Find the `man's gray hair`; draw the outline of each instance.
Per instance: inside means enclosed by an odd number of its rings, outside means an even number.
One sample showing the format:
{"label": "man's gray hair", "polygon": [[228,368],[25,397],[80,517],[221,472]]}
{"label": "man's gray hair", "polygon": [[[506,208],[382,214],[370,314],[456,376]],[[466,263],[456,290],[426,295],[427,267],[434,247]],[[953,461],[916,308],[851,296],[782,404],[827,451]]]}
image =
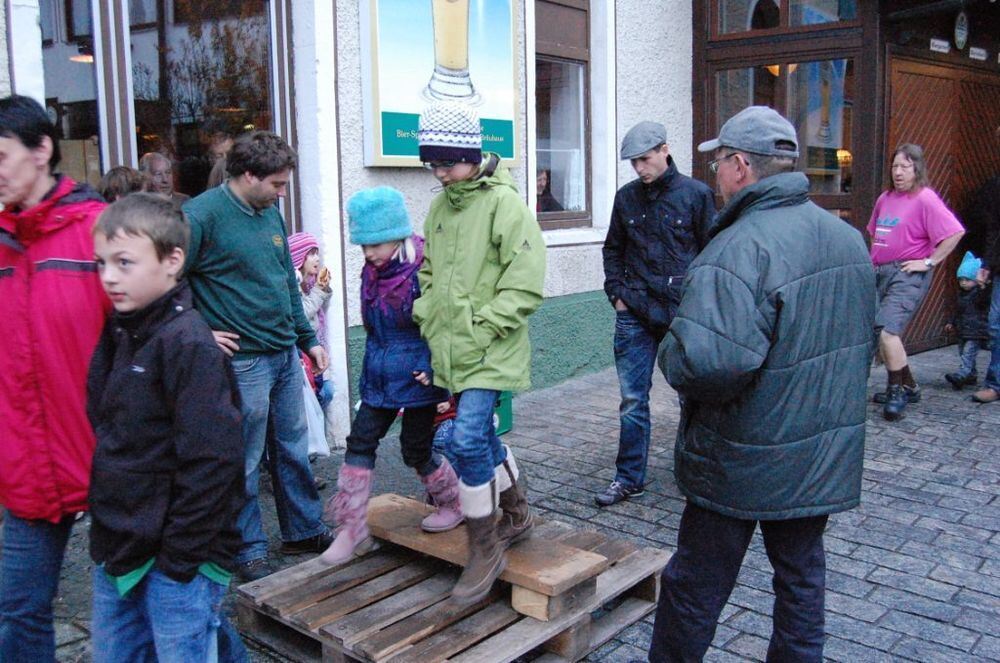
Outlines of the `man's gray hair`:
{"label": "man's gray hair", "polygon": [[775,175],[787,172],[791,172],[795,169],[796,159],[791,157],[763,155],[747,152],[741,152],[758,181]]}

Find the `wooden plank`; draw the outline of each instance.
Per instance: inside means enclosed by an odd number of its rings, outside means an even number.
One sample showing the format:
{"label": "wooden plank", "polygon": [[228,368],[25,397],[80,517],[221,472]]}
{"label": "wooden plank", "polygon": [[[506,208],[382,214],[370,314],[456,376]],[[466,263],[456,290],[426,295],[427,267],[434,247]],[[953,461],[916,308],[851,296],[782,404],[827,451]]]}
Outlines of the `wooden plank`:
{"label": "wooden plank", "polygon": [[597,578],[591,578],[558,595],[550,597],[519,586],[512,586],[511,603],[512,608],[520,613],[542,621],[550,621],[564,615],[578,611],[581,606],[587,604],[596,592]]}
{"label": "wooden plank", "polygon": [[626,540],[610,538],[597,530],[572,530],[556,539],[561,543],[592,552],[607,557],[610,566],[638,549],[638,546]]}
{"label": "wooden plank", "polygon": [[546,642],[543,646],[546,651],[553,653],[569,661],[574,661],[585,656],[591,649],[590,644],[591,616],[588,612],[579,617],[577,621],[565,630]]}
{"label": "wooden plank", "polygon": [[[451,659],[451,663],[480,663],[491,658],[491,652],[501,651],[505,652],[503,660],[512,660],[532,650],[563,631],[575,622],[577,615],[565,615],[547,622],[525,618]],[[637,583],[654,574],[658,574],[669,559],[670,553],[652,548],[641,548],[598,576],[596,593],[587,604],[581,607],[581,612],[591,612],[610,600],[627,591]],[[621,604],[632,606],[641,605],[644,615],[655,609],[655,603],[633,598],[626,598]]]}
{"label": "wooden plank", "polygon": [[282,656],[303,663],[320,663],[324,661],[320,643],[273,618],[258,612],[249,600],[240,600],[236,601],[237,623],[243,637],[252,640],[267,649],[276,652]]}
{"label": "wooden plank", "polygon": [[320,635],[331,638],[346,647],[351,647],[354,643],[387,626],[394,622],[447,598],[457,579],[457,573],[451,572],[435,576],[384,599],[358,610],[319,629]]}
{"label": "wooden plank", "polygon": [[356,563],[342,568],[331,574],[318,578],[309,579],[272,597],[261,607],[271,613],[286,617],[318,602],[406,564],[414,559],[414,555],[408,551],[403,551],[396,549],[367,555]]}
{"label": "wooden plank", "polygon": [[[637,622],[655,609],[657,604],[635,598],[628,598],[613,610],[591,623],[589,640],[584,654],[592,652],[629,626]],[[583,656],[572,658],[550,652],[535,659],[532,663],[564,663],[577,660]]]}
{"label": "wooden plank", "polygon": [[[236,595],[244,597],[259,605],[275,594],[283,592],[291,586],[300,584],[304,581],[317,579],[336,571],[345,565],[332,566],[322,561],[318,556],[307,561],[281,570],[264,578],[241,585],[236,588]],[[358,561],[354,559],[344,564],[348,564]]]}
{"label": "wooden plank", "polygon": [[494,591],[478,602],[466,605],[461,605],[449,600],[441,601],[394,623],[365,639],[355,643],[352,649],[376,661],[381,661],[409,646],[445,628],[455,622],[478,611],[498,598],[498,594]]}
{"label": "wooden plank", "polygon": [[498,601],[466,618],[404,650],[388,659],[392,663],[427,663],[433,661],[442,661],[474,644],[490,634],[502,629],[522,617],[503,603]]}
{"label": "wooden plank", "polygon": [[[514,546],[507,551],[507,567],[499,579],[551,596],[561,593],[573,586],[604,571],[608,565],[607,559],[600,555],[543,539],[533,537]],[[368,519],[370,529],[375,536],[464,567],[468,556],[464,525],[448,532],[430,534],[421,531],[420,522],[426,512],[421,502],[391,494],[384,494],[370,500]]]}
{"label": "wooden plank", "polygon": [[441,563],[419,560],[401,567],[335,595],[327,598],[299,612],[291,617],[292,621],[309,630],[314,630],[348,614],[400,591],[432,576],[441,571]]}

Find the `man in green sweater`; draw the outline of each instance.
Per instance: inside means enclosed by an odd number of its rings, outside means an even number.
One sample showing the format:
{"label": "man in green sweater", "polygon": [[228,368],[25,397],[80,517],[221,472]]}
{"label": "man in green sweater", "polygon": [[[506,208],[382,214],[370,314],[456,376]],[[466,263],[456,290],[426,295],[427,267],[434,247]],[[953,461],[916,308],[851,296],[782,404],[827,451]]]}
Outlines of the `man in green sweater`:
{"label": "man in green sweater", "polygon": [[275,203],[285,192],[297,155],[278,135],[258,130],[238,138],[227,156],[228,181],[187,202],[183,208],[191,224],[191,241],[185,269],[194,294],[195,305],[211,327],[217,343],[231,358],[242,401],[242,434],[245,447],[246,502],[237,521],[244,543],[237,558],[241,580],[254,580],[273,572],[267,561],[267,537],[263,531],[258,496],[259,470],[268,437],[269,416],[274,429],[268,454],[282,541],[281,551],[286,554],[322,552],[332,540],[321,518],[322,507],[309,465],[307,434],[302,385],[303,377],[296,347],[307,353],[320,373],[327,367],[328,358],[305,317],[287,243],[285,224]]}

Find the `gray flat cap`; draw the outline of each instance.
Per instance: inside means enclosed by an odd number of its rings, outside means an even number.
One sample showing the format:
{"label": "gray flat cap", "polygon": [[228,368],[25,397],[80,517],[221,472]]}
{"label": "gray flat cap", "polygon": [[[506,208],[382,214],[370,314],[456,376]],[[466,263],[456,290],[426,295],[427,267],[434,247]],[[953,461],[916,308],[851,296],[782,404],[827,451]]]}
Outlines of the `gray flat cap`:
{"label": "gray flat cap", "polygon": [[632,127],[626,134],[622,142],[620,154],[621,160],[628,160],[636,157],[666,142],[666,129],[662,124],[649,121],[643,121]]}
{"label": "gray flat cap", "polygon": [[799,157],[796,132],[792,124],[772,108],[764,106],[751,106],[742,110],[724,123],[717,138],[701,143],[698,147],[698,152],[710,152],[724,146],[751,153],[772,156]]}

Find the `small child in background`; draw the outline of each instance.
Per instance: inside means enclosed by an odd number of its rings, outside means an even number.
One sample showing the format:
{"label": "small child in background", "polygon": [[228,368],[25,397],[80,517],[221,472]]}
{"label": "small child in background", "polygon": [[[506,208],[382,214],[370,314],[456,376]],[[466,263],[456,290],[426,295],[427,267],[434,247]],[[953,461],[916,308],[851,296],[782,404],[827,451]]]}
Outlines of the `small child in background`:
{"label": "small child in background", "polygon": [[[321,345],[328,347],[327,340],[326,307],[332,293],[329,269],[322,267],[318,242],[312,234],[304,232],[288,235],[288,246],[301,289],[303,310]],[[314,375],[316,396],[325,413],[333,397],[333,385],[326,374]],[[327,415],[327,437],[330,438],[330,419]]]}
{"label": "small child in background", "polygon": [[945,334],[957,334],[959,341],[959,354],[962,362],[959,371],[945,374],[945,378],[956,390],[960,390],[965,386],[977,385],[976,357],[980,349],[990,350],[988,321],[991,297],[990,285],[981,283],[976,280],[977,274],[982,265],[982,261],[967,251],[957,271],[959,287],[956,310],[953,320],[945,326]]}
{"label": "small child in background", "polygon": [[350,241],[363,247],[365,260],[361,280],[361,313],[367,335],[360,385],[361,404],[354,419],[338,481],[338,491],[328,503],[325,518],[337,524],[337,538],[321,556],[326,563],[337,564],[368,551],[372,545],[366,517],[378,445],[396,419],[399,409],[403,409],[400,443],[404,463],[415,470],[437,508],[421,522],[424,531],[439,532],[456,528],[463,520],[459,500],[458,479],[448,460],[432,451],[436,405],[447,399],[447,392],[431,385],[431,353],[412,317],[413,302],[421,294],[417,274],[423,260],[424,239],[414,234],[402,194],[391,187],[378,187],[357,192],[347,203]]}
{"label": "small child in background", "polygon": [[87,383],[87,412],[97,439],[92,465],[89,499],[91,517],[90,552],[95,564],[93,572],[92,645],[94,662],[246,660],[246,651],[221,610],[242,541],[236,522],[244,502],[244,458],[238,390],[230,364],[201,315],[192,306],[192,291],[182,274],[190,231],[186,220],[170,201],[151,193],[134,193],[106,208],[93,228],[95,260],[102,284],[116,311],[107,322],[91,361]]}

